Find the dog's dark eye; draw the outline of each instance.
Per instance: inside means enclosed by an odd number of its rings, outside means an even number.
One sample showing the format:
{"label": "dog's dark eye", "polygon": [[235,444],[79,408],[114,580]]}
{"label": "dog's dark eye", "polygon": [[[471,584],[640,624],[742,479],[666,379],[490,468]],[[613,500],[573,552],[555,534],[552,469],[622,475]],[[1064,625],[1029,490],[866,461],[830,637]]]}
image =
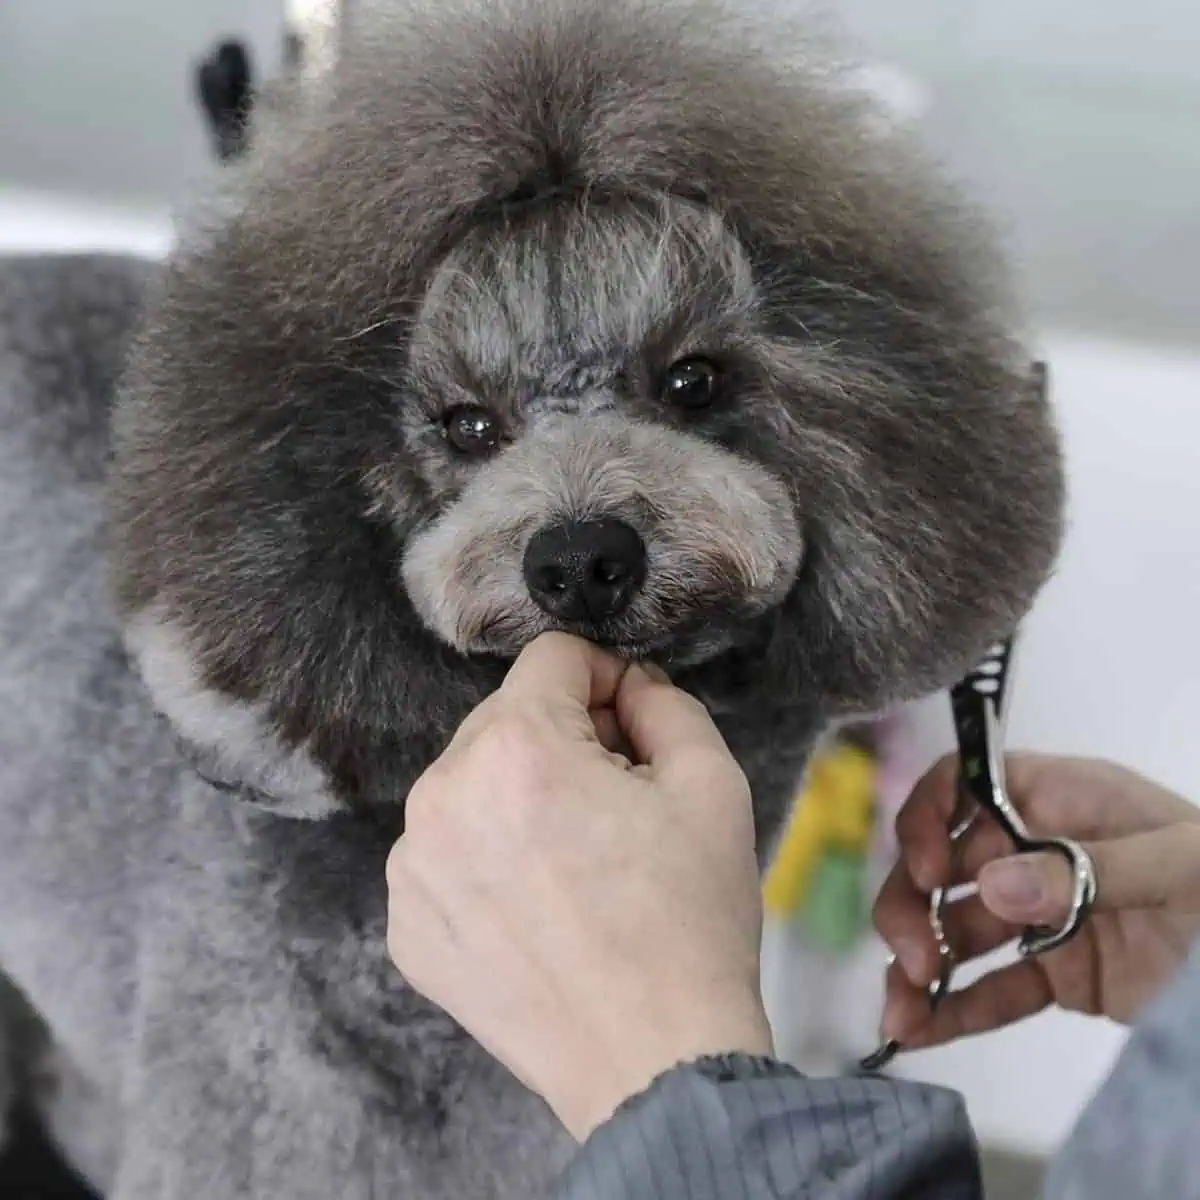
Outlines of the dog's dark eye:
{"label": "dog's dark eye", "polygon": [[710,406],[719,396],[721,379],[719,369],[710,361],[700,358],[690,358],[678,362],[671,366],[666,374],[663,387],[663,399],[673,406],[688,410],[699,410]]}
{"label": "dog's dark eye", "polygon": [[494,450],[500,441],[500,431],[498,423],[491,413],[481,407],[470,405],[462,405],[449,410],[443,419],[444,436],[450,445],[462,455],[482,456]]}

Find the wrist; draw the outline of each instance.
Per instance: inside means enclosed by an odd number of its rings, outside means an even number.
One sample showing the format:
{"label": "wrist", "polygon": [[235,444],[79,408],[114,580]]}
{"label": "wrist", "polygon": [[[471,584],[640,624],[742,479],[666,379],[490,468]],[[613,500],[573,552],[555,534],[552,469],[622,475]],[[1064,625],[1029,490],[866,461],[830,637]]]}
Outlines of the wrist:
{"label": "wrist", "polygon": [[644,1018],[629,1022],[620,1030],[621,1044],[591,1056],[592,1068],[571,1071],[568,1083],[557,1097],[545,1097],[575,1140],[583,1142],[595,1128],[607,1121],[622,1104],[647,1090],[656,1079],[676,1067],[701,1060],[740,1056],[761,1060],[774,1056],[773,1036],[760,999],[757,995],[740,1000],[736,1005],[708,1003],[685,1012],[666,1012],[662,1022]]}

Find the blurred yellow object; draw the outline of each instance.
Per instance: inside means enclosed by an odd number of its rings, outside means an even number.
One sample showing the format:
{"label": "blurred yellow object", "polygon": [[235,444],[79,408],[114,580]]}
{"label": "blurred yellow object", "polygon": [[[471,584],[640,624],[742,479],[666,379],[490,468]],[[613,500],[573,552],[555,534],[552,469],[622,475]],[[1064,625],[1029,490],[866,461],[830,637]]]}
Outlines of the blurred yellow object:
{"label": "blurred yellow object", "polygon": [[875,759],[867,750],[841,742],[813,757],[806,779],[775,853],[764,882],[763,894],[765,910],[773,916],[788,917],[803,905],[821,856],[831,850],[865,856],[869,848],[874,820],[877,769]]}

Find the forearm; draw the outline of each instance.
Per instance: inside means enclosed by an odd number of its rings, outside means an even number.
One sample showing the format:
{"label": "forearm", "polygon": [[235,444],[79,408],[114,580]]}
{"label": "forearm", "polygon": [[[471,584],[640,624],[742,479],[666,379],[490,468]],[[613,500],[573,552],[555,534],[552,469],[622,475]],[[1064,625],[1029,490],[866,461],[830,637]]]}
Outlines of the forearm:
{"label": "forearm", "polygon": [[781,1063],[737,1056],[680,1067],[660,1077],[647,1092],[631,1100],[591,1136],[559,1183],[555,1200],[778,1200],[812,1196],[827,1200],[978,1200],[982,1196],[977,1147],[960,1097],[943,1089],[879,1078],[808,1079]]}

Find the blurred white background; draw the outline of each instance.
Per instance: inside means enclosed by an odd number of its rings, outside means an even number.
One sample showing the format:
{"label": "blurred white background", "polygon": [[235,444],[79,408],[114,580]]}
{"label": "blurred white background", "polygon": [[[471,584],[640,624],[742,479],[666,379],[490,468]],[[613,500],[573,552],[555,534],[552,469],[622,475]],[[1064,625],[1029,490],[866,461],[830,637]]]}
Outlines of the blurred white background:
{"label": "blurred white background", "polygon": [[[844,0],[839,4],[880,87],[916,122],[947,163],[989,201],[1006,232],[1028,302],[1033,339],[1051,362],[1072,477],[1071,530],[1062,566],[1028,626],[1011,731],[1013,744],[1118,757],[1200,798],[1200,653],[1194,619],[1200,608],[1200,286],[1200,10],[1173,0],[1006,0]],[[282,0],[4,0],[0,7],[0,246],[123,247],[159,254],[170,241],[169,212],[211,167],[208,137],[193,99],[192,66],[221,36],[248,42],[260,72],[279,63]],[[962,1089],[983,1139],[1044,1151],[1061,1138],[1121,1044],[1117,1030],[1079,1019],[1045,1016],[1015,1030],[902,1062],[905,1072]],[[864,1047],[873,1041],[880,956],[872,947],[839,986],[840,1017]],[[782,1023],[801,1021],[818,982],[772,963],[774,1015]],[[950,747],[942,703],[921,707],[927,757]]]}

